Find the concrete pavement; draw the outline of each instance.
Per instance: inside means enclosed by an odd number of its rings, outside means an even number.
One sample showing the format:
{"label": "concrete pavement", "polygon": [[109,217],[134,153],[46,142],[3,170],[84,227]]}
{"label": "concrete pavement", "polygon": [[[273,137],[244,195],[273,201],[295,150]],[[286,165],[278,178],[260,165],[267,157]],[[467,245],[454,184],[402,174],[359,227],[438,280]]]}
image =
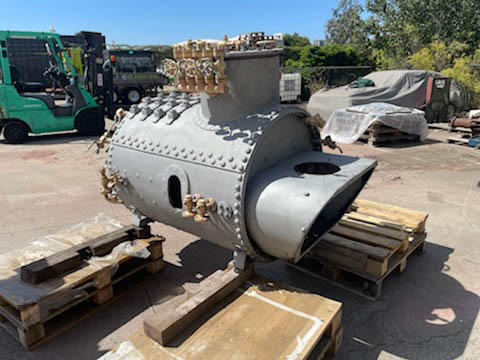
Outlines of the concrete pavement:
{"label": "concrete pavement", "polygon": [[[281,262],[260,266],[260,270],[274,277],[344,303],[344,341],[337,359],[476,359],[480,357],[480,322],[478,318],[480,287],[480,150],[445,144],[440,140],[452,134],[434,131],[425,144],[392,148],[373,148],[359,144],[341,146],[346,154],[377,158],[379,165],[360,197],[428,212],[426,252],[422,255],[412,255],[403,276],[393,276],[385,281],[381,298],[375,303],[286,267]],[[129,221],[129,212],[121,206],[108,204],[100,197],[98,172],[104,156],[86,151],[92,139],[69,134],[40,137],[22,145],[8,145],[0,138],[0,251],[4,252],[24,246],[33,239],[68,228],[83,221],[88,221],[101,213],[123,221]],[[142,325],[142,320],[155,312],[158,304],[183,291],[182,284],[192,287],[219,267],[225,267],[231,257],[230,252],[164,225],[155,224],[154,230],[166,237],[165,258],[169,263],[163,273],[139,287],[100,314],[81,323],[35,351],[29,353],[4,331],[0,329],[0,359],[95,359],[122,341]]]}

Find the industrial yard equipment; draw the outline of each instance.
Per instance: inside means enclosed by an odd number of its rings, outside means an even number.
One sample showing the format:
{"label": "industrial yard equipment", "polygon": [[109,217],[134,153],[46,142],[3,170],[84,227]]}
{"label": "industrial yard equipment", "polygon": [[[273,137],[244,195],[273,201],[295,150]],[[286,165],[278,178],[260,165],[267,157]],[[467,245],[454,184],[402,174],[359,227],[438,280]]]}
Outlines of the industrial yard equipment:
{"label": "industrial yard equipment", "polygon": [[480,149],[480,118],[456,118],[456,117],[451,120],[450,125],[453,130],[458,127],[470,129],[471,130],[471,134],[466,143],[468,146],[473,147]]}
{"label": "industrial yard equipment", "polygon": [[279,104],[279,49],[264,48],[256,42],[226,41],[190,41],[174,46],[174,59],[164,60],[163,67],[165,74],[176,79],[177,92],[144,99],[140,105],[131,107],[129,112],[119,123],[109,146],[106,171],[103,175],[103,193],[109,201],[122,203],[133,212],[133,225],[143,225],[151,221],[159,221],[200,236],[204,239],[234,250],[234,264],[237,269],[244,269],[249,260],[266,261],[278,258],[296,262],[318,242],[323,234],[337,222],[361,190],[374,170],[377,161],[322,152],[322,141],[316,127],[309,121],[308,114],[296,107],[284,107]]}
{"label": "industrial yard equipment", "polygon": [[[87,90],[80,84],[78,76],[58,34],[39,32],[0,31],[0,128],[6,141],[10,143],[20,143],[26,140],[29,133],[45,133],[77,129],[82,135],[100,135],[104,130],[104,111]],[[66,96],[66,100],[62,103],[55,102],[54,92],[51,88],[48,93],[46,87],[59,88]],[[48,60],[40,73],[37,66],[33,72],[29,65],[34,58]],[[41,80],[32,83],[32,79]]]}
{"label": "industrial yard equipment", "polygon": [[107,59],[112,60],[113,72],[113,103],[137,104],[143,96],[156,94],[157,88],[167,84],[168,80],[164,75],[156,71],[157,61],[154,52],[147,50],[115,49],[107,50],[105,36],[98,32],[81,31],[73,35],[61,35],[61,40],[69,52],[77,72],[84,75],[84,82],[85,86],[93,96],[101,95],[105,84],[101,76],[103,62]]}

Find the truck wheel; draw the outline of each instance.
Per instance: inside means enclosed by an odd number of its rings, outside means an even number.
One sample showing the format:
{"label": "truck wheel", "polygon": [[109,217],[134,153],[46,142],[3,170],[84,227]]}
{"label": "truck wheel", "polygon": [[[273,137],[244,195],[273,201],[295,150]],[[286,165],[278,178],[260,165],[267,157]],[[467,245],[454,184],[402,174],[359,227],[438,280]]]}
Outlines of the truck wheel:
{"label": "truck wheel", "polygon": [[456,108],[453,104],[449,103],[448,106],[447,113],[447,117],[448,121],[451,121],[452,119],[456,114]]}
{"label": "truck wheel", "polygon": [[136,104],[140,102],[141,98],[141,94],[139,90],[135,88],[130,88],[125,91],[125,98],[128,104]]}
{"label": "truck wheel", "polygon": [[23,123],[19,121],[8,121],[3,128],[3,135],[6,141],[11,144],[18,144],[22,143],[27,140],[28,136],[29,130],[28,126]]}
{"label": "truck wheel", "polygon": [[81,135],[88,136],[97,136],[102,135],[105,130],[105,122],[104,117],[99,110],[87,110],[82,112],[77,116],[76,121],[76,128]]}
{"label": "truck wheel", "polygon": [[117,104],[117,103],[119,100],[118,94],[116,90],[114,90],[113,93],[113,103],[116,104]]}

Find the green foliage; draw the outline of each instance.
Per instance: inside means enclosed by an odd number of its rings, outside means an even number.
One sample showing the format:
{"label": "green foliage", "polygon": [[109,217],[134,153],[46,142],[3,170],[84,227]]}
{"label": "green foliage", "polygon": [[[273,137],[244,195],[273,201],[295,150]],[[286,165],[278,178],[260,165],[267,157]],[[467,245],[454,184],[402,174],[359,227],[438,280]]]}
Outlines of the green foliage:
{"label": "green foliage", "polygon": [[370,17],[367,21],[369,34],[372,38],[373,46],[386,52],[389,56],[404,57],[412,55],[436,40],[449,44],[454,43],[467,45],[459,51],[472,54],[480,42],[480,32],[477,27],[480,22],[480,8],[478,0],[428,0],[366,0],[366,10],[370,13]]}
{"label": "green foliage", "polygon": [[480,107],[480,75],[476,72],[472,71],[470,64],[474,63],[480,56],[480,50],[477,50],[474,56],[467,56],[461,57],[455,60],[453,66],[444,70],[443,73],[448,76],[458,81],[464,85],[470,92],[471,98],[471,105],[476,108]]}
{"label": "green foliage", "polygon": [[285,62],[285,66],[288,67],[302,68],[309,67],[334,66],[356,66],[362,64],[362,59],[351,45],[330,44],[332,45],[318,46],[308,46],[303,48],[300,53],[298,60],[289,59]]}
{"label": "green foliage", "polygon": [[447,67],[450,63],[451,56],[450,52],[445,43],[438,41],[434,41],[428,46],[422,49],[409,57],[407,61],[409,65],[415,69],[441,71]]}
{"label": "green foliage", "polygon": [[456,59],[465,57],[468,46],[467,44],[456,41],[453,42],[448,45],[443,42],[437,40],[434,41],[426,47],[420,50],[408,58],[407,62],[413,68],[417,69],[441,71],[448,67],[453,66]]}
{"label": "green foliage", "polygon": [[303,47],[284,47],[282,52],[280,55],[280,60],[281,62],[284,66],[288,66],[286,64],[290,61],[298,61],[300,58],[300,54]]}
{"label": "green foliage", "polygon": [[385,51],[381,49],[372,49],[372,51],[370,57],[369,56],[370,61],[374,63],[376,67],[376,70],[380,71],[385,70],[390,70],[398,68],[402,68],[403,66],[398,64],[397,60],[393,57],[386,55]]}
{"label": "green foliage", "polygon": [[304,47],[310,45],[310,41],[308,37],[305,37],[300,35],[296,32],[292,34],[283,34],[283,38],[284,46],[287,47]]}

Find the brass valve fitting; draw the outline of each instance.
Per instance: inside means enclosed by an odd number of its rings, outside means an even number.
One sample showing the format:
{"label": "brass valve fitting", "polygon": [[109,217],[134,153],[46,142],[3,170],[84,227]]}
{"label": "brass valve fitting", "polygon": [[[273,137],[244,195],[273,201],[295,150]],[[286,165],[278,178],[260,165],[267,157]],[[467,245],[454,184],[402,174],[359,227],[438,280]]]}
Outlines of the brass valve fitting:
{"label": "brass valve fitting", "polygon": [[186,209],[186,210],[182,212],[182,217],[185,218],[190,218],[195,216],[197,214],[196,213],[193,209],[193,198],[191,194],[186,194],[184,198],[183,203]]}

